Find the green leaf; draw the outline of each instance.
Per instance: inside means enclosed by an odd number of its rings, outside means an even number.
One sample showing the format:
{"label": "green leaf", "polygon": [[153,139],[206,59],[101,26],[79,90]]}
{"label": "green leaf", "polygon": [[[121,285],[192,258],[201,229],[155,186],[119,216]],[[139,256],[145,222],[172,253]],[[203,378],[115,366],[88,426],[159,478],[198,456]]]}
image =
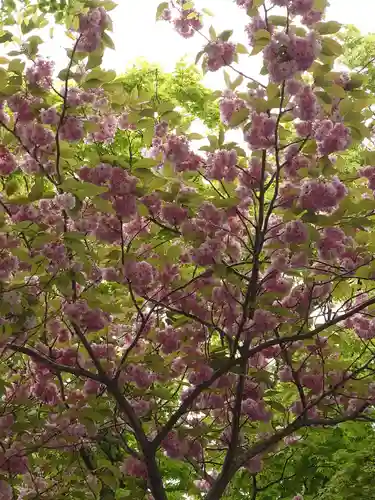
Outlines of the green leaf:
{"label": "green leaf", "polygon": [[277,96],[278,96],[279,92],[279,85],[278,85],[274,83],[269,83],[267,87],[267,96],[268,100],[271,100]]}
{"label": "green leaf", "polygon": [[19,59],[14,59],[9,63],[8,67],[8,71],[20,74],[24,71],[25,63],[23,62]]}
{"label": "green leaf", "polygon": [[233,33],[233,30],[225,30],[219,34],[217,38],[225,42],[226,40],[227,42],[232,35]]}
{"label": "green leaf", "polygon": [[99,52],[93,52],[89,54],[88,59],[86,66],[86,69],[90,69],[95,68],[101,65],[103,57],[103,53]]}
{"label": "green leaf", "polygon": [[85,81],[96,80],[107,83],[113,81],[116,77],[116,72],[113,70],[105,71],[99,68],[96,68],[91,71],[88,74],[85,79]]}
{"label": "green leaf", "polygon": [[136,165],[135,163],[136,168],[151,168],[160,165],[161,162],[157,160],[155,160],[151,158],[143,158],[138,160],[137,159]]}
{"label": "green leaf", "polygon": [[200,51],[198,52],[195,60],[195,64],[197,64],[201,58],[204,53],[205,53],[203,49],[202,51]]}
{"label": "green leaf", "polygon": [[172,398],[172,394],[169,391],[169,390],[163,387],[158,387],[154,389],[153,388],[152,394],[157,398],[164,400],[169,400]]}
{"label": "green leaf", "polygon": [[71,179],[64,180],[60,186],[64,191],[70,192],[76,195],[79,199],[83,199],[86,197],[96,196],[103,193],[107,191],[107,188],[101,186],[97,186],[88,182],[77,181],[71,178]]}
{"label": "green leaf", "polygon": [[125,498],[128,498],[133,496],[133,492],[131,490],[125,489],[117,489],[115,495],[115,500],[121,500]]}
{"label": "green leaf", "polygon": [[13,35],[12,33],[8,31],[5,31],[0,33],[0,43],[3,43],[8,42],[13,40]]}
{"label": "green leaf", "polygon": [[322,22],[316,23],[314,27],[319,33],[323,35],[334,34],[338,32],[341,28],[342,26],[339,22],[335,21],[331,21],[327,22]]}
{"label": "green leaf", "polygon": [[262,51],[268,44],[269,42],[269,38],[259,38],[261,39],[257,39],[250,54],[251,56],[256,55]]}
{"label": "green leaf", "polygon": [[115,213],[115,211],[110,201],[102,198],[99,196],[95,196],[92,200],[93,205],[100,211],[104,213]]}
{"label": "green leaf", "polygon": [[241,44],[242,43],[237,43],[236,48],[236,52],[239,54],[248,54],[248,50],[245,45]]}
{"label": "green leaf", "polygon": [[343,47],[335,40],[331,38],[326,37],[322,39],[322,53],[328,56],[338,56],[342,54],[343,52]]}
{"label": "green leaf", "polygon": [[115,45],[111,37],[105,32],[104,32],[102,36],[102,40],[105,46],[113,50],[115,49]]}
{"label": "green leaf", "polygon": [[156,13],[156,20],[159,20],[161,16],[164,11],[164,10],[168,9],[169,5],[169,3],[167,2],[163,2],[158,5]]}
{"label": "green leaf", "polygon": [[191,140],[200,140],[204,139],[204,136],[200,135],[202,134],[194,133],[189,133],[191,134],[187,134],[187,138]]}
{"label": "green leaf", "polygon": [[271,38],[270,32],[264,29],[260,29],[256,31],[254,35],[256,41],[257,40],[264,40],[262,39],[269,41]]}
{"label": "green leaf", "polygon": [[234,90],[240,85],[243,83],[244,77],[241,75],[239,75],[230,85],[230,89],[233,90]]}
{"label": "green leaf", "polygon": [[188,2],[184,2],[182,6],[183,10],[190,10],[194,8],[194,2],[190,1],[186,1]]}
{"label": "green leaf", "polygon": [[216,32],[213,26],[210,26],[209,31],[210,39],[211,41],[215,41],[217,38]]}
{"label": "green leaf", "polygon": [[106,11],[110,11],[117,7],[118,5],[117,3],[111,0],[105,0],[103,4],[102,5]]}
{"label": "green leaf", "polygon": [[319,11],[319,12],[323,12],[326,9],[328,2],[327,0],[314,0],[313,7],[313,9]]}
{"label": "green leaf", "polygon": [[30,201],[35,201],[41,199],[43,196],[44,186],[44,182],[42,177],[36,177],[33,185],[31,189],[28,197]]}
{"label": "green leaf", "polygon": [[334,97],[344,98],[346,97],[346,93],[344,89],[341,86],[333,84],[333,85],[327,88],[327,92],[331,95],[336,96]]}
{"label": "green leaf", "polygon": [[268,21],[271,25],[278,26],[286,26],[287,22],[287,17],[283,16],[279,16],[273,15],[268,17]]}

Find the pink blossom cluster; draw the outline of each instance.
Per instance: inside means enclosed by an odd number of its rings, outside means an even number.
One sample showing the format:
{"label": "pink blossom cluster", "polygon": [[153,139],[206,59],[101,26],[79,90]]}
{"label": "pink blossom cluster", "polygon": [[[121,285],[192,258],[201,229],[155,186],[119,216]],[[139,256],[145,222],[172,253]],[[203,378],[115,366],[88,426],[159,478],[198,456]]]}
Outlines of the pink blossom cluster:
{"label": "pink blossom cluster", "polygon": [[261,113],[253,112],[252,117],[251,126],[249,130],[244,134],[245,139],[249,144],[252,149],[256,150],[263,149],[267,149],[271,147],[275,144],[275,139],[276,121],[274,117],[270,117],[265,113]]}
{"label": "pink blossom cluster", "polygon": [[303,155],[304,154],[299,154],[299,149],[291,146],[286,150],[285,158],[285,162],[283,168],[284,173],[286,178],[295,179],[299,177],[298,172],[302,169],[307,169],[311,166],[311,162],[308,157]]}
{"label": "pink blossom cluster", "polygon": [[169,203],[165,202],[162,207],[160,214],[162,219],[163,219],[171,225],[174,226],[180,226],[187,218],[188,213],[186,208],[182,207],[175,203]]}
{"label": "pink blossom cluster", "polygon": [[64,307],[64,312],[73,323],[78,325],[84,328],[89,332],[98,331],[102,329],[108,324],[109,320],[109,316],[99,309],[91,309],[88,305],[84,300],[80,300],[70,303],[66,303]]}
{"label": "pink blossom cluster", "polygon": [[0,280],[5,280],[9,279],[12,275],[14,273],[18,270],[20,264],[18,258],[10,253],[9,251],[5,250],[0,250]]}
{"label": "pink blossom cluster", "polygon": [[275,34],[268,45],[264,50],[264,59],[272,80],[277,83],[292,78],[297,72],[306,71],[311,66],[319,51],[320,47],[312,31],[305,37],[300,37],[293,34],[279,33]]}
{"label": "pink blossom cluster", "polygon": [[79,20],[79,28],[78,30],[80,34],[77,43],[77,51],[84,52],[94,52],[100,45],[103,33],[106,27],[107,27],[108,19],[107,13],[103,7],[98,7],[91,10],[86,14],[81,14]]}
{"label": "pink blossom cluster", "polygon": [[243,8],[248,9],[248,8],[252,7],[253,1],[254,0],[236,0],[237,5]]}
{"label": "pink blossom cluster", "polygon": [[317,99],[310,85],[306,85],[295,95],[294,102],[295,106],[293,110],[294,115],[304,121],[311,121],[315,119],[319,111],[319,107],[317,101]]}
{"label": "pink blossom cluster", "polygon": [[40,103],[42,101],[40,99],[31,95],[25,95],[20,92],[13,95],[7,99],[7,103],[10,109],[15,115],[17,119],[17,123],[22,123],[27,122],[33,120],[34,116],[34,112],[32,106]]}
{"label": "pink blossom cluster", "polygon": [[121,466],[120,469],[124,474],[130,476],[143,479],[147,479],[148,474],[147,469],[145,463],[133,457],[128,457]]}
{"label": "pink blossom cluster", "polygon": [[210,153],[207,159],[206,164],[206,173],[208,178],[216,180],[224,180],[230,182],[234,180],[237,176],[238,172],[236,168],[237,162],[237,154],[235,150],[219,150],[214,153]]}
{"label": "pink blossom cluster", "polygon": [[307,179],[302,182],[299,201],[302,208],[314,211],[318,211],[329,212],[335,209],[347,194],[347,189],[343,183],[335,176],[331,181],[327,181],[319,179]]}
{"label": "pink blossom cluster", "polygon": [[263,309],[257,309],[254,313],[253,319],[252,320],[251,331],[257,335],[266,333],[276,328],[279,323],[278,318],[271,312],[267,310]]}
{"label": "pink blossom cluster", "polygon": [[118,126],[118,121],[115,116],[106,113],[103,117],[98,115],[91,117],[90,122],[96,125],[98,129],[90,133],[88,139],[93,142],[111,143],[114,139]]}
{"label": "pink blossom cluster", "polygon": [[5,176],[9,175],[17,169],[17,162],[15,156],[4,146],[0,146],[0,175]]}
{"label": "pink blossom cluster", "polygon": [[256,39],[255,38],[255,34],[259,29],[267,30],[267,25],[265,21],[262,17],[258,16],[254,16],[251,21],[247,26],[246,24],[245,30],[248,36],[249,43],[252,47]]}
{"label": "pink blossom cluster", "polygon": [[241,110],[247,107],[246,103],[242,98],[237,97],[235,93],[229,90],[225,90],[223,93],[223,96],[219,103],[221,120],[224,124],[228,125],[229,124],[234,113]]}
{"label": "pink blossom cluster", "polygon": [[174,459],[181,459],[186,456],[200,460],[202,455],[202,446],[198,440],[191,441],[180,436],[177,431],[171,431],[162,443],[162,447],[163,447],[167,456]]}
{"label": "pink blossom cluster", "polygon": [[169,326],[164,329],[157,332],[157,341],[161,344],[161,349],[165,354],[169,354],[178,350],[180,346],[181,342],[179,337],[179,333],[172,327]]}
{"label": "pink blossom cluster", "polygon": [[291,245],[295,245],[302,244],[308,241],[308,229],[306,225],[300,220],[295,220],[287,223],[282,230],[281,240],[287,244]]}
{"label": "pink blossom cluster", "polygon": [[269,421],[271,417],[271,413],[267,410],[264,402],[255,400],[248,398],[250,399],[245,399],[242,403],[242,408],[241,406],[243,412],[250,420],[255,421],[261,421],[265,422]]}
{"label": "pink blossom cluster", "polygon": [[318,150],[321,155],[327,155],[339,151],[343,151],[347,149],[351,142],[350,130],[341,123],[333,123],[330,119],[323,120],[315,122],[313,126],[313,134],[318,144]]}
{"label": "pink blossom cluster", "polygon": [[14,443],[6,449],[2,448],[0,451],[0,471],[7,472],[11,474],[23,474],[27,473],[29,465],[28,463],[28,459],[23,448],[22,444],[18,443]]}
{"label": "pink blossom cluster", "polygon": [[[181,9],[177,18],[173,19],[173,23],[176,30],[182,37],[186,38],[190,38],[198,31],[203,27],[200,16],[196,10],[192,9]],[[170,14],[166,13],[165,16],[171,18]]]}
{"label": "pink blossom cluster", "polygon": [[195,243],[195,247],[190,252],[193,261],[201,265],[206,266],[211,264],[220,259],[223,253],[227,252],[235,258],[240,257],[241,249],[237,236],[241,231],[241,226],[237,225],[236,217],[230,217],[221,210],[216,209],[211,203],[204,203],[201,208],[197,216],[184,222],[181,228],[183,236],[187,239],[193,239]]}
{"label": "pink blossom cluster", "polygon": [[251,192],[255,190],[260,188],[262,181],[266,180],[268,176],[268,172],[264,171],[267,167],[266,164],[263,172],[262,162],[258,157],[254,157],[250,160],[248,169],[241,169],[239,176],[239,184],[236,189],[236,194],[241,200],[241,207],[247,208],[252,202],[252,196]]}
{"label": "pink blossom cluster", "polygon": [[56,125],[58,124],[60,120],[60,116],[55,107],[51,107],[46,109],[42,109],[40,112],[40,117],[41,123],[48,125]]}
{"label": "pink blossom cluster", "polygon": [[0,480],[0,499],[3,500],[12,500],[13,498],[13,492],[11,487],[9,483],[4,480]]}
{"label": "pink blossom cluster", "polygon": [[289,12],[293,15],[298,15],[303,16],[301,20],[303,24],[310,26],[321,20],[323,13],[319,11],[314,9],[314,0],[273,0],[273,4],[282,7],[288,7]]}
{"label": "pink blossom cluster", "polygon": [[33,65],[26,70],[26,78],[29,85],[34,85],[40,87],[44,89],[49,89],[52,84],[53,71],[54,67],[54,62],[39,58],[33,63]]}
{"label": "pink blossom cluster", "polygon": [[368,316],[364,313],[364,314],[359,313],[352,316],[345,321],[345,326],[354,330],[358,337],[362,339],[369,340],[375,338],[375,319]]}
{"label": "pink blossom cluster", "polygon": [[352,238],[347,237],[343,230],[337,227],[328,227],[330,228],[325,228],[318,243],[318,248],[319,256],[322,260],[327,261],[335,261],[343,258],[347,247],[352,246],[353,242]]}
{"label": "pink blossom cluster", "polygon": [[135,191],[138,179],[128,174],[125,169],[118,167],[113,167],[107,164],[100,164],[95,168],[86,167],[82,167],[79,172],[79,176],[83,180],[100,186],[104,185],[108,186],[108,191],[105,195],[112,203],[113,207],[118,215],[123,218],[129,218],[137,214]]}
{"label": "pink blossom cluster", "polygon": [[85,134],[84,126],[84,122],[82,119],[75,116],[67,116],[64,120],[61,127],[60,126],[59,132],[61,139],[65,140],[69,142],[76,142],[84,138]]}
{"label": "pink blossom cluster", "polygon": [[359,171],[360,175],[368,179],[368,188],[375,192],[375,167],[371,166],[366,166]]}
{"label": "pink blossom cluster", "polygon": [[161,151],[163,151],[166,159],[172,162],[177,172],[190,171],[194,171],[198,169],[201,164],[201,158],[196,154],[191,151],[189,143],[185,137],[170,134],[167,137],[165,143],[161,145]]}
{"label": "pink blossom cluster", "polygon": [[235,54],[236,50],[236,46],[230,42],[225,42],[218,40],[209,43],[205,49],[206,56],[207,68],[211,71],[216,71],[222,67],[227,65],[231,65],[234,59]]}
{"label": "pink blossom cluster", "polygon": [[141,295],[147,293],[154,284],[157,277],[156,271],[152,265],[146,261],[130,261],[125,264],[124,272],[127,282],[131,284],[135,291]]}

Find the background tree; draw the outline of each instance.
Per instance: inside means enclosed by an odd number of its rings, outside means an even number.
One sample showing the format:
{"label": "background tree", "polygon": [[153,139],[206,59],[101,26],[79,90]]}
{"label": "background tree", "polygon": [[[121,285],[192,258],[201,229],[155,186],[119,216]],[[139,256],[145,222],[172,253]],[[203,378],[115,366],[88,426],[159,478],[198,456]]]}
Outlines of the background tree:
{"label": "background tree", "polygon": [[[0,231],[0,388],[0,492],[3,500],[17,498],[178,499],[185,495],[194,498],[283,498],[332,494],[343,470],[331,476],[318,458],[325,443],[334,464],[348,456],[331,448],[336,439],[348,440],[349,428],[339,426],[351,421],[365,429],[373,422],[375,353],[374,238],[373,227],[375,178],[372,149],[363,140],[373,138],[368,122],[373,98],[357,73],[334,72],[334,63],[343,50],[338,40],[339,23],[322,20],[326,1],[236,0],[249,18],[247,47],[230,42],[232,31],[203,30],[203,18],[187,0],[163,2],[156,16],[171,22],[183,37],[203,35],[204,46],[197,58],[208,72],[228,65],[227,88],[219,99],[221,125],[196,153],[194,132],[189,130],[194,100],[184,99],[190,116],[178,111],[173,93],[162,100],[140,80],[129,88],[125,78],[101,67],[104,48],[112,46],[109,11],[116,6],[109,0],[74,1],[55,19],[66,22],[69,43],[67,68],[56,68],[37,51],[41,41],[35,31],[49,21],[40,2],[23,7],[20,40],[8,30],[18,12],[5,11],[2,43],[15,42],[19,47],[1,58],[0,173],[2,183]],[[261,53],[266,84],[242,72],[236,62]],[[225,139],[228,128],[243,134],[247,149]],[[351,454],[355,468],[368,455]],[[348,161],[349,155],[359,156],[363,169]],[[317,466],[314,477],[306,472]],[[372,473],[369,465],[361,474]]]}

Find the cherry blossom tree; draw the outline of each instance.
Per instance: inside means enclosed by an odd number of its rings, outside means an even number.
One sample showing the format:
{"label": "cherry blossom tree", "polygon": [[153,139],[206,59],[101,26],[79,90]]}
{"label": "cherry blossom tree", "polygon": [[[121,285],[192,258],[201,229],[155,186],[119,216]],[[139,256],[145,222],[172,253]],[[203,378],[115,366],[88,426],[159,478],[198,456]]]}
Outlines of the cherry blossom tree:
{"label": "cherry blossom tree", "polygon": [[[83,0],[56,4],[55,21],[66,24],[69,43],[66,68],[42,56],[38,31],[50,22],[43,3],[27,2],[19,13],[15,2],[5,1],[0,38],[5,55],[0,58],[0,183],[0,499],[92,498],[97,499],[257,498],[260,475],[314,428],[335,427],[347,421],[369,422],[373,420],[375,351],[374,232],[375,155],[371,148],[371,93],[362,88],[363,75],[336,71],[335,62],[343,51],[337,36],[340,24],[324,19],[325,0],[236,0],[247,23],[248,46],[229,41],[234,33],[204,27],[209,12],[198,12],[190,0],[162,2],[156,16],[170,23],[180,35],[202,37],[202,50],[197,57],[206,72],[227,67],[225,91],[218,96],[222,125],[198,151],[194,142],[199,137],[174,107],[159,101],[146,89],[127,91],[115,72],[101,68],[104,49],[113,48],[110,13],[116,4],[107,0]],[[245,73],[246,62],[256,55],[264,64],[257,79]],[[107,148],[119,134],[127,135],[126,150],[109,154]],[[225,142],[228,129],[237,129],[241,143]],[[351,147],[361,159],[356,163],[346,161]],[[294,500],[308,498],[303,490],[293,492]],[[11,30],[20,18],[20,36]]]}

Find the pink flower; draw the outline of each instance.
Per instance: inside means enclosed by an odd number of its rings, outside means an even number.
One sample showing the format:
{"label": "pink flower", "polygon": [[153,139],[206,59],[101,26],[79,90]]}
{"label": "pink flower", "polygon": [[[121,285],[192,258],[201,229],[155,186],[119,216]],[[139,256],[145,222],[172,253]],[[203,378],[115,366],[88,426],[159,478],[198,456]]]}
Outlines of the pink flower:
{"label": "pink flower", "polygon": [[256,456],[252,458],[246,463],[245,468],[252,474],[256,474],[262,471],[263,467],[263,463],[262,459],[260,455],[256,455]]}
{"label": "pink flower", "polygon": [[190,383],[194,385],[198,385],[210,379],[213,373],[213,369],[209,366],[204,364],[200,364],[190,373],[188,379]]}
{"label": "pink flower", "polygon": [[236,168],[237,160],[237,154],[235,150],[228,151],[226,150],[221,150],[210,154],[207,159],[206,166],[207,164],[206,173],[210,179],[232,181],[236,178],[238,172]]}
{"label": "pink flower", "polygon": [[279,323],[278,319],[269,311],[261,309],[257,309],[254,314],[253,321],[252,330],[257,333],[264,333],[273,330]]}
{"label": "pink flower", "polygon": [[12,153],[4,146],[0,146],[0,175],[5,176],[9,175],[10,174],[17,169],[17,166],[16,159]]}
{"label": "pink flower", "polygon": [[147,468],[145,464],[139,460],[133,457],[128,457],[124,462],[120,469],[125,475],[131,476],[143,479],[147,479],[148,474],[147,472]]}
{"label": "pink flower", "polygon": [[199,16],[197,12],[193,9],[188,9],[180,11],[180,17],[174,20],[174,25],[176,30],[179,34],[185,38],[189,38],[193,36],[196,31],[202,29],[202,24]]}
{"label": "pink flower", "polygon": [[248,416],[250,420],[257,421],[262,421],[266,422],[270,420],[271,416],[270,412],[266,411],[265,405],[263,401],[256,401],[252,399],[247,399],[242,402],[242,412]]}
{"label": "pink flower", "polygon": [[5,481],[4,480],[0,480],[0,500],[12,500],[13,498],[13,494],[11,486]]}
{"label": "pink flower", "polygon": [[153,283],[156,277],[154,269],[152,265],[145,261],[139,262],[130,262],[126,264],[125,269],[125,275],[136,291],[142,294],[146,292]]}
{"label": "pink flower", "polygon": [[251,126],[248,132],[245,133],[245,139],[254,150],[270,148],[274,144],[275,140],[275,134],[276,122],[275,118],[271,117],[264,113],[258,113],[254,112],[252,115],[252,119]]}
{"label": "pink flower", "polygon": [[302,244],[306,242],[308,238],[308,231],[306,226],[303,222],[299,220],[288,222],[285,226],[284,230],[281,237],[284,242],[288,244]]}
{"label": "pink flower", "polygon": [[47,109],[42,109],[40,113],[41,121],[44,124],[52,125],[56,125],[59,123],[60,117],[55,107],[51,107]]}
{"label": "pink flower", "polygon": [[318,211],[329,212],[336,208],[342,199],[345,198],[347,191],[345,186],[338,178],[334,178],[331,182],[314,179],[308,179],[303,182],[301,187],[300,202],[302,208],[314,211]]}
{"label": "pink flower", "polygon": [[207,55],[207,66],[210,71],[216,71],[225,65],[229,65],[233,62],[236,49],[236,47],[233,43],[229,42],[225,42],[218,40],[219,41],[210,42],[207,46],[205,50]]}
{"label": "pink flower", "polygon": [[85,134],[83,126],[83,122],[79,118],[72,116],[68,116],[65,120],[63,124],[60,129],[60,135],[62,139],[71,142],[76,142],[82,139]]}
{"label": "pink flower", "polygon": [[317,114],[319,110],[317,99],[312,89],[309,85],[305,85],[297,94],[294,100],[295,106],[293,110],[294,115],[302,120],[307,121],[311,121],[315,119]]}
{"label": "pink flower", "polygon": [[319,153],[322,155],[327,155],[339,151],[343,151],[347,149],[351,142],[350,130],[341,123],[334,123],[330,120],[323,120],[314,123],[313,132],[315,139],[317,140]]}
{"label": "pink flower", "polygon": [[223,96],[219,103],[221,121],[225,124],[228,125],[230,122],[232,115],[236,112],[247,107],[246,102],[242,99],[238,98],[232,91],[227,90],[223,92]]}
{"label": "pink flower", "polygon": [[38,86],[42,88],[47,89],[51,86],[52,82],[52,77],[53,73],[54,63],[50,61],[38,58],[35,62],[34,65],[26,70],[26,78],[29,84],[32,85]]}
{"label": "pink flower", "polygon": [[102,35],[107,24],[108,18],[104,8],[100,7],[90,10],[88,14],[81,14],[79,21],[79,32],[81,33],[77,47],[77,51],[84,52],[93,52],[99,47]]}

